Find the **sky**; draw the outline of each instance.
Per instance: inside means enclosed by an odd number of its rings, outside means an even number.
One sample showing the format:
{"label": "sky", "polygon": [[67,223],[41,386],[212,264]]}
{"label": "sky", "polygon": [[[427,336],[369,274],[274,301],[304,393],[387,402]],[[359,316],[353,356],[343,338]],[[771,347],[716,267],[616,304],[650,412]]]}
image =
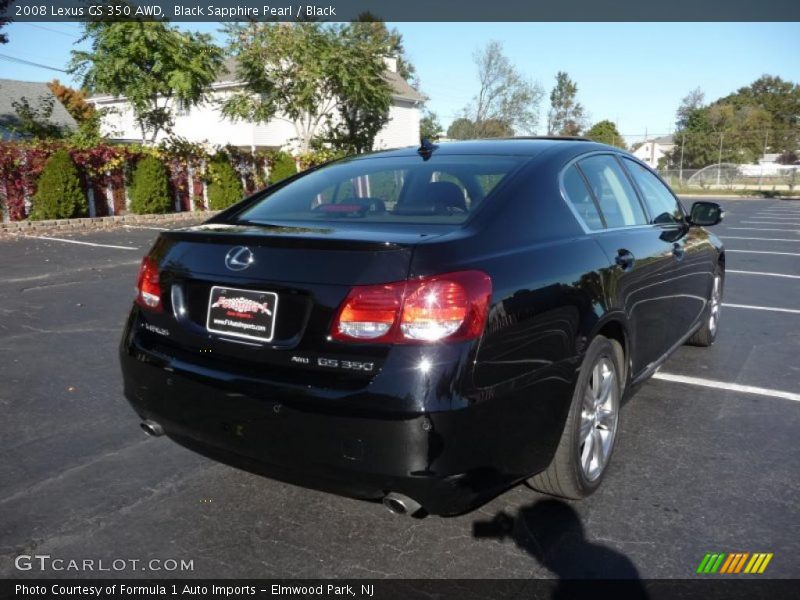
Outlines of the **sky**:
{"label": "sky", "polygon": [[[445,128],[471,100],[478,88],[473,52],[493,40],[501,41],[506,54],[525,77],[540,84],[545,90],[538,133],[544,133],[546,110],[557,71],[565,70],[578,85],[578,99],[588,112],[590,123],[610,118],[630,143],[672,132],[676,108],[687,93],[700,86],[708,102],[732,92],[767,73],[800,83],[800,23],[391,23],[403,36],[406,52],[417,69],[423,93],[430,97],[426,107],[435,112]],[[8,56],[64,69],[82,29],[78,23],[11,23],[6,29],[10,42],[0,48],[0,78],[46,81],[56,77],[76,85],[68,74],[13,62]],[[218,23],[193,23],[179,25],[213,34],[221,44],[225,41]]]}

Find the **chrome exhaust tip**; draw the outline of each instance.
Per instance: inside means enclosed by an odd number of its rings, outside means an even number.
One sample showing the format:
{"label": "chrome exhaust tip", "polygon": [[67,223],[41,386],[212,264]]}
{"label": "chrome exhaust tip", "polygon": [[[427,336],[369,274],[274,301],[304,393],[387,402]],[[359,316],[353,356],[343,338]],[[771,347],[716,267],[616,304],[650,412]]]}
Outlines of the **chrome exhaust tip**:
{"label": "chrome exhaust tip", "polygon": [[416,501],[409,497],[399,493],[391,492],[382,498],[382,502],[385,507],[394,514],[412,516],[417,515],[422,510],[422,506]]}
{"label": "chrome exhaust tip", "polygon": [[156,437],[163,436],[165,432],[162,426],[158,423],[154,421],[150,420],[146,420],[140,423],[141,428],[148,436]]}

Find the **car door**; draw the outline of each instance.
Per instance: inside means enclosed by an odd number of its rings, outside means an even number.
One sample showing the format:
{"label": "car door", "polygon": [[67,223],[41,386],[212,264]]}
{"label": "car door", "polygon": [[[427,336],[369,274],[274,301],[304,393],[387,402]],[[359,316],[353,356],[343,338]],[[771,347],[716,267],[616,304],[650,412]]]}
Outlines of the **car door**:
{"label": "car door", "polygon": [[675,338],[679,338],[686,334],[703,314],[713,280],[714,254],[707,240],[707,233],[696,228],[689,227],[684,210],[669,188],[648,167],[623,156],[622,162],[637,188],[649,214],[651,226],[662,232],[660,236],[666,244],[671,244],[675,263],[671,269],[673,301],[670,310],[671,320],[676,326]]}
{"label": "car door", "polygon": [[672,316],[674,289],[672,281],[677,263],[672,242],[664,238],[662,229],[650,224],[650,220],[630,179],[614,154],[599,153],[580,159],[575,166],[584,178],[593,201],[598,211],[602,226],[596,231],[595,238],[607,254],[612,265],[605,277],[606,290],[612,305],[625,311],[630,339],[632,376],[636,376],[657,360],[675,344],[678,338]]}

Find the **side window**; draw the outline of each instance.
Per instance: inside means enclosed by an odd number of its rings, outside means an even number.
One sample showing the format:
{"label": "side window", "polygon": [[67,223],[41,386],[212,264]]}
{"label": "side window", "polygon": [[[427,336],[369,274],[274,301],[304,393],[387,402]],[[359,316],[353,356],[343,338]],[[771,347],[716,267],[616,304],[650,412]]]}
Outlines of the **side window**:
{"label": "side window", "polygon": [[567,198],[566,199],[571,205],[588,228],[592,230],[599,230],[605,228],[600,215],[582,176],[575,166],[571,165],[564,173],[563,182]]}
{"label": "side window", "polygon": [[613,228],[647,224],[646,217],[637,197],[634,189],[614,157],[610,155],[594,155],[579,162],[579,167],[586,177],[593,193],[598,202],[607,227]]}
{"label": "side window", "polygon": [[639,164],[628,159],[624,159],[629,172],[641,191],[643,198],[654,224],[678,224],[683,223],[684,217],[675,198],[660,180],[648,170]]}

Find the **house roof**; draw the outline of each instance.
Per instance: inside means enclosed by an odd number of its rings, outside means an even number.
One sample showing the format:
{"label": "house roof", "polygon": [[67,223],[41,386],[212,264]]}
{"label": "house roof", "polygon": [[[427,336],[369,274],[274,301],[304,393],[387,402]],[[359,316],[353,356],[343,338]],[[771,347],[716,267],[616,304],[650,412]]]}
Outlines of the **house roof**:
{"label": "house roof", "polygon": [[[421,102],[426,100],[427,98],[412,86],[401,76],[396,72],[388,69],[384,71],[384,77],[391,87],[393,97],[397,99]],[[229,84],[238,83],[236,76],[236,59],[233,57],[227,57],[223,63],[218,73],[215,84]]]}
{"label": "house roof", "polygon": [[34,108],[44,98],[54,98],[53,110],[49,120],[52,124],[62,127],[72,129],[77,128],[77,123],[48,87],[46,83],[21,81],[8,79],[0,79],[0,127],[5,130],[12,129],[19,124],[18,116],[12,103],[19,102],[25,97]]}
{"label": "house roof", "polygon": [[673,135],[668,135],[666,136],[661,136],[648,141],[658,144],[663,145],[674,145]]}

